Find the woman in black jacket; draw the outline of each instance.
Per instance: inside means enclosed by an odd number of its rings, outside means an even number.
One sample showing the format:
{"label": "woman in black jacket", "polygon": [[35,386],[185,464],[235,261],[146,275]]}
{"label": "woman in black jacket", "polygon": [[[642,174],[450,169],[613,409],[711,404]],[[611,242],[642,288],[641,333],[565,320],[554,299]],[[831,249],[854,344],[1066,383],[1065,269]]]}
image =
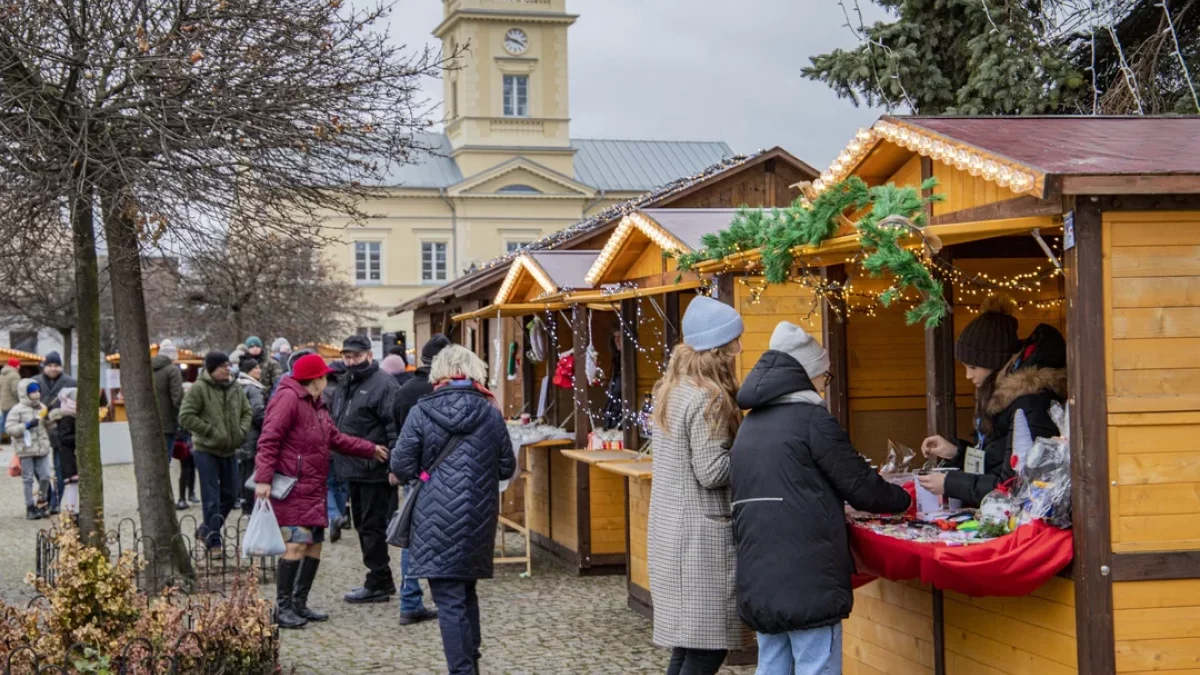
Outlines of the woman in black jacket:
{"label": "woman in black jacket", "polygon": [[736,578],[739,617],[758,633],[759,673],[775,674],[833,675],[841,672],[841,621],[849,616],[853,605],[851,578],[853,567],[846,530],[844,502],[861,511],[888,513],[905,512],[912,501],[906,491],[883,480],[853,447],[848,436],[828,410],[819,393],[830,382],[828,354],[811,336],[795,324],[780,322],[766,350],[736,395],[739,406],[750,411],[741,426],[731,451],[732,508],[737,555]]}
{"label": "woman in black jacket", "polygon": [[932,493],[962,500],[965,506],[978,506],[986,495],[1015,474],[1011,466],[1013,420],[1017,410],[1023,410],[1032,438],[1058,436],[1059,430],[1049,414],[1051,403],[1064,401],[1066,393],[1066,343],[1057,329],[1045,324],[1040,324],[1023,344],[1017,337],[1017,320],[1002,303],[989,303],[979,316],[966,327],[956,343],[956,358],[965,365],[967,378],[976,386],[975,433],[973,441],[932,436],[924,440],[922,448],[925,455],[940,458],[961,471],[923,475],[917,480]]}

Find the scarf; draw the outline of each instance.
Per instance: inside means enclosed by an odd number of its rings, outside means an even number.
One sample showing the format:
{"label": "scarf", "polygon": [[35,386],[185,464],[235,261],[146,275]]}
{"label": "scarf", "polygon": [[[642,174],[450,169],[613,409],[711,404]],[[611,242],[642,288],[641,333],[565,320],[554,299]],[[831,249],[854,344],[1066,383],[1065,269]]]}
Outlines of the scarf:
{"label": "scarf", "polygon": [[460,375],[449,378],[445,378],[434,383],[434,387],[435,391],[447,386],[469,387],[485,395],[490,403],[499,411],[500,407],[495,397],[494,393],[481,383]]}

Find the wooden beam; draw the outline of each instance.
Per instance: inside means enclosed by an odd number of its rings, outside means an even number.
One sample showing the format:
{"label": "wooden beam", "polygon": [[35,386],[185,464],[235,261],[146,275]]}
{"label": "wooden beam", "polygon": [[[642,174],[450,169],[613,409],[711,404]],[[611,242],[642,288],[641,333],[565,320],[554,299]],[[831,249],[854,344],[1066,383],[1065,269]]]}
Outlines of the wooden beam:
{"label": "wooden beam", "polygon": [[[638,437],[636,425],[631,416],[623,413],[629,410],[636,411],[639,404],[637,394],[637,346],[635,337],[622,328],[621,335],[621,392],[623,415],[622,426],[624,434],[625,448],[636,450]],[[637,300],[630,298],[620,302],[621,322],[626,326],[636,326],[637,316]]]}
{"label": "wooden beam", "polygon": [[[965,209],[931,217],[929,221],[931,225],[955,224],[1004,219],[1058,215],[1062,213],[1061,200],[1047,200],[1029,196],[1023,196],[996,202],[982,206]],[[923,162],[929,158],[922,158]]]}
{"label": "wooden beam", "polygon": [[[830,361],[830,373],[832,377],[826,397],[830,411],[844,429],[850,429],[849,386],[848,317],[844,304],[840,302],[837,308],[830,307],[828,302],[821,301],[822,323],[824,334],[823,343],[829,355]],[[822,272],[826,281],[844,283],[847,277],[844,264],[823,268]]]}
{"label": "wooden beam", "polygon": [[1167,210],[1200,210],[1200,195],[1194,194],[1157,194],[1153,195],[1133,195],[1114,197],[1102,197],[1100,201],[1100,207],[1102,211],[1114,211],[1129,210],[1144,211]]}
{"label": "wooden beam", "polygon": [[1113,553],[1111,560],[1111,577],[1114,582],[1189,579],[1200,579],[1200,551],[1185,551],[1154,552],[1140,553]]}
{"label": "wooden beam", "polygon": [[1066,334],[1068,338],[1068,379],[1072,477],[1073,529],[1076,569],[1075,594],[1077,647],[1079,672],[1091,675],[1111,675],[1116,672],[1111,577],[1111,546],[1108,465],[1104,309],[1104,272],[1102,264],[1102,215],[1097,198],[1081,197],[1075,201],[1075,246],[1064,253],[1064,269],[1066,280]]}
{"label": "wooden beam", "polygon": [[1187,175],[1062,176],[1062,192],[1066,195],[1133,195],[1200,194],[1200,175]]}
{"label": "wooden beam", "polygon": [[[591,429],[586,363],[587,345],[591,342],[586,307],[575,305],[571,311],[572,346],[574,358],[574,368],[572,392],[574,407],[573,419],[576,448],[586,448],[588,435]],[[590,471],[590,465],[575,460],[576,478],[576,488],[575,492],[577,545],[580,566],[584,568],[591,567]]]}
{"label": "wooden beam", "polygon": [[680,332],[681,318],[680,304],[681,300],[679,292],[665,293],[665,305],[664,309],[665,319],[665,339],[663,359],[669,359],[671,351],[681,338]]}

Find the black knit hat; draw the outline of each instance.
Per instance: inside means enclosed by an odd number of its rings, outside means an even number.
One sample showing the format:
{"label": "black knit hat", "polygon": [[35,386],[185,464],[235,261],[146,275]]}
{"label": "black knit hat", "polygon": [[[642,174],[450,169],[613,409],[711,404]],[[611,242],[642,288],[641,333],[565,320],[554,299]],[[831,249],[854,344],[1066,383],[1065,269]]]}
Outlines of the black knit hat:
{"label": "black knit hat", "polygon": [[204,358],[204,368],[210,374],[223,365],[230,363],[229,355],[219,351],[209,351]]}
{"label": "black knit hat", "polygon": [[999,371],[1021,349],[1021,343],[1018,337],[1018,322],[1004,302],[989,302],[984,304],[983,312],[965,327],[955,344],[955,358],[963,364]]}
{"label": "black knit hat", "polygon": [[437,354],[446,347],[451,345],[451,341],[443,334],[439,334],[434,335],[422,348],[421,357],[422,365],[430,367]]}
{"label": "black knit hat", "polygon": [[242,358],[239,364],[239,372],[248,374],[254,369],[259,367],[260,363],[257,359],[250,357]]}

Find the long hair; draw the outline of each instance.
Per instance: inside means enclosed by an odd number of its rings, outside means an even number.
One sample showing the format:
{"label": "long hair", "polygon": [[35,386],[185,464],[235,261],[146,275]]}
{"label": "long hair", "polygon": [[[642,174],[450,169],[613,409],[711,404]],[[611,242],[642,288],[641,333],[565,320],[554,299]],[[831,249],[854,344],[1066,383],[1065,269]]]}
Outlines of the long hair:
{"label": "long hair", "polygon": [[681,343],[674,348],[668,362],[666,373],[656,384],[653,391],[655,403],[653,420],[656,432],[670,433],[667,422],[672,401],[672,394],[681,383],[686,381],[702,389],[711,396],[704,412],[705,419],[713,435],[732,437],[739,427],[742,417],[736,402],[737,384],[735,373],[737,343],[733,342],[712,350],[698,351],[686,344]]}
{"label": "long hair", "polygon": [[975,415],[978,431],[985,437],[990,436],[994,429],[993,421],[988,412],[988,405],[995,391],[998,376],[1002,370],[997,370],[992,372],[976,390],[975,397]]}

